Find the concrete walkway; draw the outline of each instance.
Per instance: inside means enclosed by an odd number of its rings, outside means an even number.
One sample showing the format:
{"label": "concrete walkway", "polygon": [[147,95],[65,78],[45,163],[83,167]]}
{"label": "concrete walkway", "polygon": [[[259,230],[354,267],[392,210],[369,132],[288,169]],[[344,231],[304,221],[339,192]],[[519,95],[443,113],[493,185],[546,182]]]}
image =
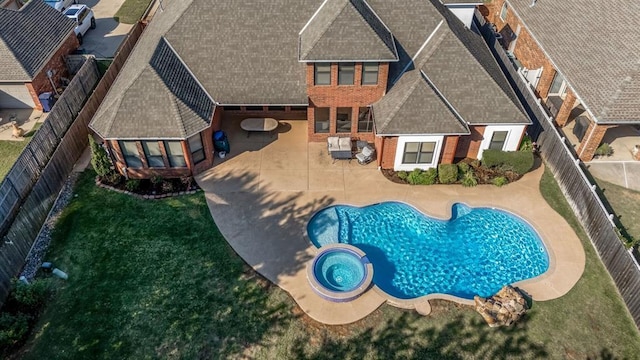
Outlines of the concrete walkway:
{"label": "concrete walkway", "polygon": [[361,206],[388,200],[404,201],[432,216],[449,219],[452,203],[463,202],[472,206],[495,206],[511,211],[529,221],[542,237],[550,253],[551,263],[549,271],[538,278],[517,283],[537,301],[554,299],[566,294],[576,283],[584,271],[585,255],[579,239],[564,219],[550,208],[539,192],[539,182],[544,169],[539,168],[516,183],[500,188],[489,186],[466,188],[457,185],[411,186],[391,183],[373,165],[363,166],[343,160],[332,162],[323,143],[307,143],[307,121],[281,121],[278,133],[271,137],[267,134],[253,134],[249,137],[239,129],[240,117],[223,122],[231,144],[231,153],[223,160],[217,159],[214,167],[198,176],[197,181],[204,190],[212,216],[221,232],[232,247],[254,269],[289,293],[303,310],[312,318],[325,324],[347,324],[361,319],[386,302],[405,308],[416,308],[423,313],[429,308],[425,301],[431,298],[446,298],[465,303],[470,302],[439,294],[408,301],[397,301],[375,287],[350,303],[335,303],[323,300],[313,292],[306,279],[306,266],[317,251],[306,237],[306,224],[315,211],[333,204],[349,204]]}

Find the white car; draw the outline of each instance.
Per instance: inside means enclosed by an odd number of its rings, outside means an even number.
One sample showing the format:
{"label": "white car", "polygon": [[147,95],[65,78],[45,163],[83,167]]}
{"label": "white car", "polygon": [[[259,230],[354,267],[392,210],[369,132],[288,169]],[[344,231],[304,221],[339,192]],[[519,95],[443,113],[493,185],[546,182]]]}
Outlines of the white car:
{"label": "white car", "polygon": [[83,41],[83,37],[88,30],[96,28],[96,23],[93,11],[85,5],[81,4],[74,4],[64,11],[64,15],[76,21],[75,33],[81,45]]}
{"label": "white car", "polygon": [[70,5],[77,4],[77,0],[44,0],[44,2],[59,11],[62,12],[70,6]]}

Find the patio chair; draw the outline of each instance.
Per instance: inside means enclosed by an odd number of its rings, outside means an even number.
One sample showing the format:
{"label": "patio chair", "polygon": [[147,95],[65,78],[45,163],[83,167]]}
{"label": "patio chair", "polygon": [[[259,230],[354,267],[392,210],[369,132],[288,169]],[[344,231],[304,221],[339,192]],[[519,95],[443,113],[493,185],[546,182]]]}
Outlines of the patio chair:
{"label": "patio chair", "polygon": [[364,146],[361,152],[357,154],[356,155],[356,160],[357,158],[359,164],[364,165],[365,165],[373,161],[375,153],[375,149],[369,145],[365,145],[367,146]]}

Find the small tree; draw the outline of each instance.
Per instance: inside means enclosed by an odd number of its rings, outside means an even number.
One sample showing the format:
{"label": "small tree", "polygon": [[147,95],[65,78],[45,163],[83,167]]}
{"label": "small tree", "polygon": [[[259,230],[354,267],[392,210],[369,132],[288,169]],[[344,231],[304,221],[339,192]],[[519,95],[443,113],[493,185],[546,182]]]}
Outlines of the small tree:
{"label": "small tree", "polygon": [[108,155],[104,148],[98,144],[94,139],[92,135],[89,135],[89,141],[91,149],[91,162],[92,166],[96,172],[100,177],[104,177],[112,172],[112,165]]}

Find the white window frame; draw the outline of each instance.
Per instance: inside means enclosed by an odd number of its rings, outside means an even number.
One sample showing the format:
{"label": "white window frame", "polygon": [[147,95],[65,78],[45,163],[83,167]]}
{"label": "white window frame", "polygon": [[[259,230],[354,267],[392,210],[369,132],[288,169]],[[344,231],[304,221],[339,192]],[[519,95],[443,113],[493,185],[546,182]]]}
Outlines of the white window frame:
{"label": "white window frame", "polygon": [[507,20],[506,19],[508,11],[508,5],[506,1],[505,1],[502,6],[500,12],[500,18],[503,22]]}
{"label": "white window frame", "polygon": [[[411,171],[417,168],[424,170],[437,167],[441,152],[444,136],[399,136],[396,148],[396,153],[394,163],[394,171]],[[403,161],[405,144],[409,142],[435,142],[432,162],[428,164],[404,164]]]}
{"label": "white window frame", "polygon": [[526,128],[526,125],[498,125],[494,126],[487,126],[484,131],[483,138],[479,148],[477,158],[482,160],[482,155],[484,150],[488,149],[490,144],[493,137],[493,132],[507,131],[507,135],[503,147],[502,151],[514,151],[518,150],[519,143]]}
{"label": "white window frame", "polygon": [[[565,78],[557,70],[556,72],[549,87],[549,92],[547,96],[559,96],[563,98],[566,93],[567,83]],[[557,76],[561,76],[564,78],[563,79],[558,92],[551,92],[551,89],[555,80]]]}

